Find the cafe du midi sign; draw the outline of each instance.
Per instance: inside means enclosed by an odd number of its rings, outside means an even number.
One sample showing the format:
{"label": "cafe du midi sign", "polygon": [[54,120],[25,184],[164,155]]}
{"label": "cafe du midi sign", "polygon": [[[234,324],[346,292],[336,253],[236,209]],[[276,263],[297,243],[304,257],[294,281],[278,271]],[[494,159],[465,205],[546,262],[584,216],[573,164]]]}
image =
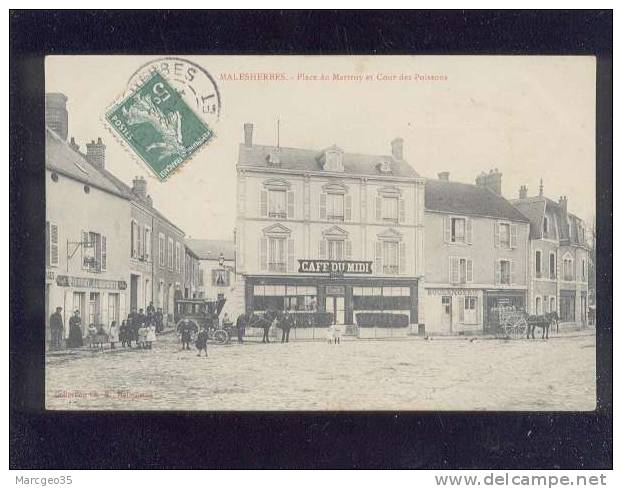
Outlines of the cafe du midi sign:
{"label": "cafe du midi sign", "polygon": [[299,273],[323,273],[328,274],[331,276],[341,276],[345,274],[372,274],[372,261],[366,261],[334,260],[325,260],[299,259]]}

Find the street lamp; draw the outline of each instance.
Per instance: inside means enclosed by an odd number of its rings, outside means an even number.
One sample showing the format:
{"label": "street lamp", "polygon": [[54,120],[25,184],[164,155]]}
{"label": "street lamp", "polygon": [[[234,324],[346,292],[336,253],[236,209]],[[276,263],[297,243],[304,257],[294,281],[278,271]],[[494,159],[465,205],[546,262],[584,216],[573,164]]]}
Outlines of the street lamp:
{"label": "street lamp", "polygon": [[225,259],[224,256],[224,255],[221,251],[218,261],[218,263],[221,268],[223,268]]}

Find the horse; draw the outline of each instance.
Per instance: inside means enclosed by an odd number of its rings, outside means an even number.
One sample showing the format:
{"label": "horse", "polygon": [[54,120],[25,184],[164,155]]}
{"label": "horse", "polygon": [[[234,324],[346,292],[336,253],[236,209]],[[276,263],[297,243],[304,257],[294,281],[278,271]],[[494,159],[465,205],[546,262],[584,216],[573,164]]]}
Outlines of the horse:
{"label": "horse", "polygon": [[542,339],[549,339],[549,330],[552,325],[558,321],[558,317],[556,312],[548,313],[542,315],[527,315],[527,339],[531,338],[535,340],[535,331],[536,327],[542,328]]}
{"label": "horse", "polygon": [[248,326],[253,327],[259,327],[263,328],[263,333],[262,342],[269,343],[269,330],[275,318],[277,317],[278,313],[274,311],[266,311],[262,316],[258,316],[253,313],[249,320]]}

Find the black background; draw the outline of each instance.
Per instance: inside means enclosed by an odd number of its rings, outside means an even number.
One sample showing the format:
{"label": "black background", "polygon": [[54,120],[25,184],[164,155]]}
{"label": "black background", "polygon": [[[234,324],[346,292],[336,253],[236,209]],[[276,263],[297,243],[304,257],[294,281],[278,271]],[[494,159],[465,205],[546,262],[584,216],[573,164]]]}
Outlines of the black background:
{"label": "black background", "polygon": [[[182,468],[612,468],[612,11],[189,11],[11,11],[10,16],[10,465],[11,469]],[[410,412],[296,413],[74,412],[44,412],[44,225],[45,221],[44,148],[44,56],[52,54],[108,54],[208,54],[556,54],[597,55],[597,158],[598,328],[597,332],[598,408],[590,413],[431,413]]]}

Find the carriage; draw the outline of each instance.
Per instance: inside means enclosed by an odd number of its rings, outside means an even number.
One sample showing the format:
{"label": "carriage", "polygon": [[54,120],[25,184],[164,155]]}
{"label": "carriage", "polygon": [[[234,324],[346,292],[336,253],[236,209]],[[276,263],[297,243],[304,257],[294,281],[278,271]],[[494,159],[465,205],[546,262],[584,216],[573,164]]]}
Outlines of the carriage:
{"label": "carriage", "polygon": [[498,325],[499,323],[498,335],[502,337],[514,339],[520,338],[525,336],[528,330],[527,314],[523,310],[511,305],[509,306],[499,306],[496,310],[498,317]]}
{"label": "carriage", "polygon": [[189,321],[195,326],[197,331],[202,327],[206,328],[208,332],[208,338],[218,344],[227,344],[232,334],[232,326],[221,327],[218,317],[224,306],[226,299],[223,298],[214,300],[204,299],[176,299],[174,317],[176,328],[184,321]]}

